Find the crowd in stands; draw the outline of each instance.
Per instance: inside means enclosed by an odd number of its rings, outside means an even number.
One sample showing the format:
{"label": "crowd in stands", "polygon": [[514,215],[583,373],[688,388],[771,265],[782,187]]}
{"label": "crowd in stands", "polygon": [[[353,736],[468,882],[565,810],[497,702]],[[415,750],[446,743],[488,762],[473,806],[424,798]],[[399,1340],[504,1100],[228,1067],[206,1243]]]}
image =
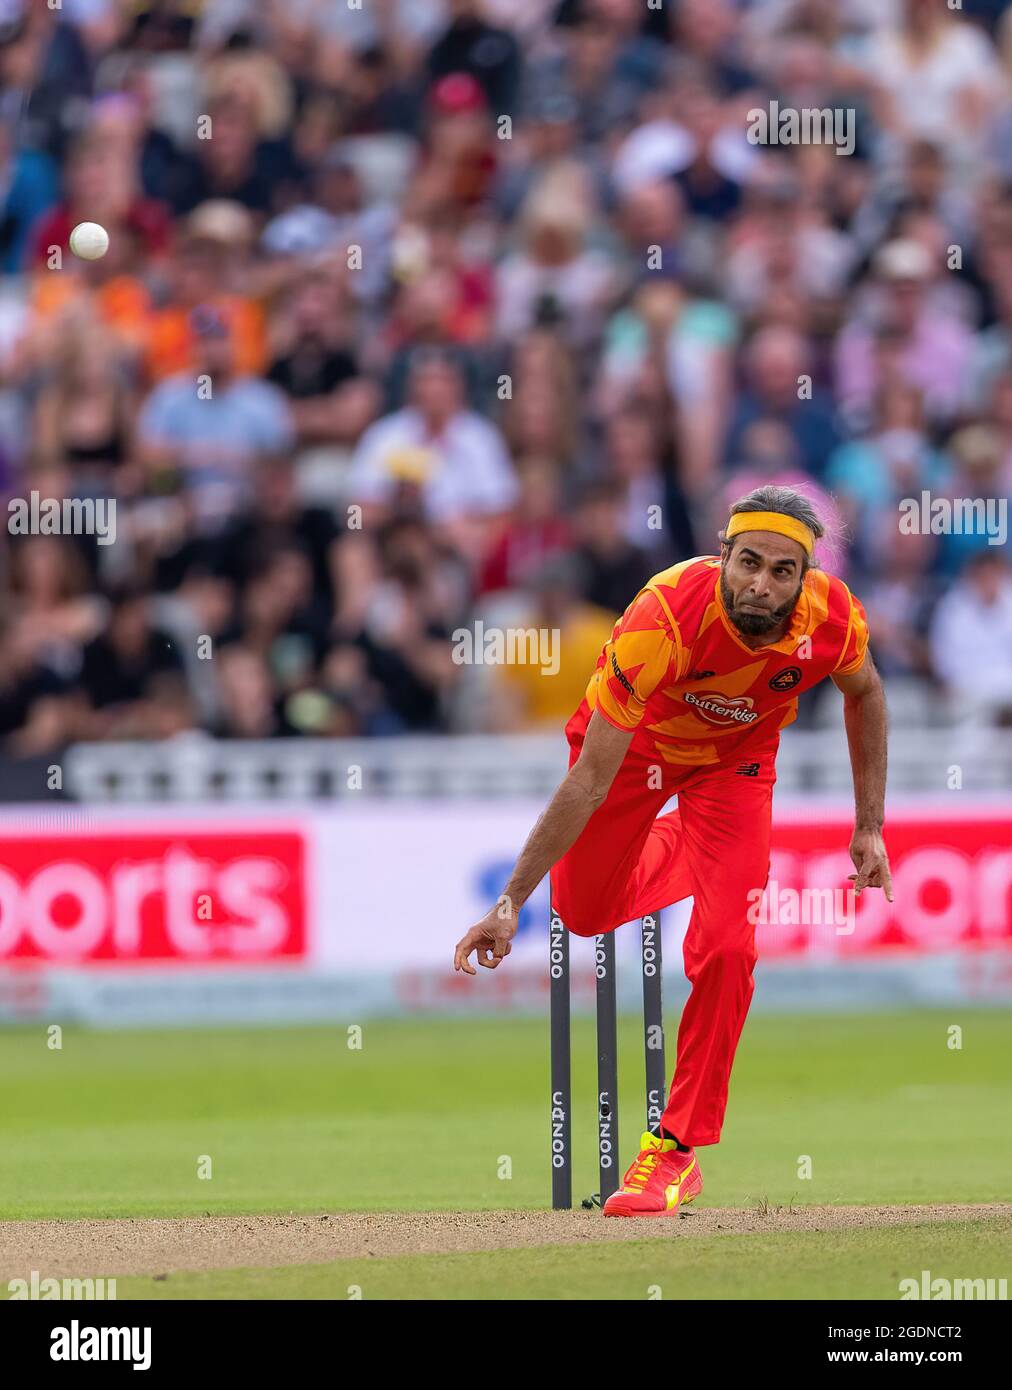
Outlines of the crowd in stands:
{"label": "crowd in stands", "polygon": [[[831,524],[819,555],[864,601],[879,669],[1012,724],[1012,584],[1007,537],[996,528],[1012,491],[1012,14],[1003,0],[672,0],[69,0],[0,0],[0,482],[5,498],[115,499],[115,536],[10,533],[0,537],[0,738],[11,756],[34,756],[80,740],[168,737],[199,728],[223,739],[560,728],[578,700],[612,623],[651,574],[691,555],[715,553],[729,503],[761,481],[806,486]],[[479,690],[455,654],[454,634],[479,620],[549,628],[561,634],[559,670],[494,669]],[[749,112],[836,109],[853,122],[851,146],[752,142]],[[903,528],[901,502],[924,495],[976,501],[995,528]],[[87,262],[68,251],[70,229],[83,220],[108,229],[109,253]]]}

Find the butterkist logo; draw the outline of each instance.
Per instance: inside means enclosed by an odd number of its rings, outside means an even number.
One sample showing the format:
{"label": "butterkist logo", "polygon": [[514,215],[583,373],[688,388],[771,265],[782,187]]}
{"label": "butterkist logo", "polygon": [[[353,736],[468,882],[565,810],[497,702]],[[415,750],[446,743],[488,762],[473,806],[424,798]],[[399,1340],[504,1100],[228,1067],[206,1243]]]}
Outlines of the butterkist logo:
{"label": "butterkist logo", "polygon": [[719,694],[713,694],[686,692],[685,701],[696,709],[702,718],[716,724],[724,724],[735,722],[748,725],[756,721],[760,716],[751,710],[752,701],[750,697],[729,697]]}

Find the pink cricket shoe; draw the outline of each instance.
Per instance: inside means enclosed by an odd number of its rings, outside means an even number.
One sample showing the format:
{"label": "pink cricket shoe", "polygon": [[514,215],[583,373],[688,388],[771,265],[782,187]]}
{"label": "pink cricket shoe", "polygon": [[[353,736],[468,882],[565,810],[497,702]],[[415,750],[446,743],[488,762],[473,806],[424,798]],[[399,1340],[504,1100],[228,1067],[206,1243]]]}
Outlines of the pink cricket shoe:
{"label": "pink cricket shoe", "polygon": [[703,1186],[699,1163],[694,1150],[680,1151],[673,1140],[659,1138],[647,1131],[642,1135],[640,1153],[625,1173],[622,1186],[606,1200],[602,1214],[609,1217],[651,1217],[676,1216],[682,1206],[692,1202],[701,1191]]}

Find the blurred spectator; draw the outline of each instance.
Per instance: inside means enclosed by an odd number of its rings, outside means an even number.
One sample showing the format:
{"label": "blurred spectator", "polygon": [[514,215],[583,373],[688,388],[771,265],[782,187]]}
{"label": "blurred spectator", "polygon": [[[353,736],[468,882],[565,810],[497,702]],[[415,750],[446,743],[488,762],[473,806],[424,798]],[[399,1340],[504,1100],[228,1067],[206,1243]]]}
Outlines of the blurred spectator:
{"label": "blurred spectator", "polygon": [[689,140],[685,161],[675,173],[691,215],[716,223],[726,222],[738,211],[750,170],[750,148],[745,142],[744,131],[728,124],[719,93],[700,78],[692,77],[679,84],[674,91],[676,115]]}
{"label": "blurred spectator", "polygon": [[327,630],[327,611],[313,591],[312,567],[304,550],[295,544],[288,544],[262,555],[242,591],[233,627],[222,635],[223,645],[237,640],[245,651],[262,659],[274,689],[280,697],[301,689],[309,683],[325,649]]}
{"label": "blurred spectator", "polygon": [[81,647],[101,631],[107,610],[106,600],[89,591],[86,567],[77,546],[54,536],[30,536],[18,541],[11,551],[10,616],[23,650],[31,652],[56,673],[65,677],[77,677]]}
{"label": "blurred spectator", "polygon": [[965,189],[954,188],[947,165],[946,146],[931,140],[919,139],[911,142],[904,152],[903,166],[894,174],[890,172],[873,188],[854,221],[854,236],[862,248],[873,247],[885,239],[902,211],[912,208],[938,216],[947,231],[949,241],[967,247],[973,235],[972,204]]}
{"label": "blurred spectator", "polygon": [[466,72],[482,85],[487,101],[495,112],[510,112],[515,106],[520,70],[520,54],[515,40],[507,30],[494,27],[484,20],[480,0],[449,0],[450,23],[431,48],[427,61],[429,79],[436,82],[447,75]]}
{"label": "blurred spectator", "polygon": [[146,257],[159,256],[168,249],[170,230],[169,218],[163,205],[144,197],[138,186],[136,164],[130,161],[131,150],[119,147],[96,130],[78,136],[67,155],[65,199],[39,219],[34,226],[29,254],[34,266],[46,267],[53,247],[60,247],[64,257],[71,258],[68,246],[70,233],[76,224],[86,220],[100,222],[113,238],[130,240],[139,254]]}
{"label": "blurred spectator", "polygon": [[331,632],[340,645],[351,643],[364,653],[367,676],[382,691],[391,717],[387,731],[437,730],[446,726],[444,697],[458,680],[460,668],[453,664],[441,582],[442,577],[430,567],[426,569],[413,546],[392,555],[389,568],[385,570],[379,552],[363,537],[344,542],[335,552],[335,573],[339,602]]}
{"label": "blurred spectator", "polygon": [[319,690],[313,692],[316,698],[312,703],[297,698],[291,702],[290,721],[302,731],[339,736],[388,736],[402,732],[404,725],[387,703],[382,685],[371,677],[367,652],[363,647],[352,642],[341,642],[330,647],[323,663]]}
{"label": "blurred spectator", "polygon": [[423,220],[448,209],[460,215],[473,211],[491,191],[498,163],[494,125],[487,98],[479,81],[468,73],[454,72],[441,78],[430,91],[425,115],[426,137],[420,162],[415,172],[407,205],[413,215]]}
{"label": "blurred spectator", "polygon": [[224,738],[266,738],[276,736],[284,732],[276,706],[270,673],[264,657],[236,642],[224,648],[217,660],[219,681],[220,714],[214,729],[217,736]]}
{"label": "blurred spectator", "polygon": [[344,289],[356,299],[368,304],[378,301],[387,288],[392,239],[397,223],[396,209],[382,201],[369,202],[357,170],[342,141],[328,146],[314,165],[305,198],[269,220],[261,236],[262,247],[273,256],[304,265],[308,258],[332,255],[345,265],[348,247],[361,247],[361,265],[347,278]]}
{"label": "blurred spectator", "polygon": [[884,516],[896,518],[898,503],[905,498],[919,498],[924,488],[937,494],[947,487],[951,474],[951,464],[932,444],[925,427],[923,401],[921,392],[899,381],[883,384],[876,403],[875,415],[868,435],[841,445],[827,460],[826,482],[836,496],[853,538],[852,562],[860,575],[872,575],[888,561],[895,543],[894,528],[877,528],[872,525],[873,518]]}
{"label": "blurred spectator", "polygon": [[548,459],[566,476],[579,465],[581,439],[579,415],[580,398],[574,357],[569,347],[557,334],[546,328],[533,330],[514,344],[507,375],[510,383],[509,399],[502,406],[503,431],[517,464],[528,459]]}
{"label": "blurred spectator", "polygon": [[565,42],[548,46],[527,65],[530,91],[541,94],[555,89],[569,92],[578,104],[581,136],[585,141],[600,141],[632,119],[639,100],[662,80],[664,50],[660,42],[640,32],[644,13],[636,0],[593,0],[589,3],[566,6]]}
{"label": "blurred spectator", "polygon": [[[1001,439],[997,431],[982,423],[964,427],[952,436],[947,444],[956,468],[948,491],[951,497],[970,500],[975,508],[974,520],[968,529],[944,536],[940,568],[948,575],[958,573],[974,554],[985,548],[1005,548],[1007,554],[1008,534],[1007,510],[1012,489],[1009,485],[1009,459],[1003,455]],[[1000,520],[1004,510],[1005,521]]]}
{"label": "blurred spectator", "polygon": [[989,406],[989,417],[992,421],[999,442],[1000,460],[999,484],[1001,491],[1000,495],[1008,497],[1012,496],[1012,370],[997,378],[990,393]]}
{"label": "blurred spectator", "polygon": [[930,620],[939,596],[941,583],[931,572],[938,539],[925,532],[901,531],[897,528],[895,511],[885,510],[867,517],[863,531],[872,530],[867,550],[881,557],[880,565],[864,582],[860,591],[873,637],[873,656],[880,673],[886,678],[900,676],[925,678],[932,673],[928,636]]}
{"label": "blurred spectator", "polygon": [[593,214],[585,179],[574,167],[556,171],[531,192],[523,211],[524,244],[522,250],[506,258],[498,270],[499,313],[496,332],[505,341],[536,326],[557,325],[567,340],[581,349],[591,345],[600,332],[606,305],[617,288],[615,272],[607,257],[588,245],[589,223]]}
{"label": "blurred spectator", "polygon": [[806,200],[800,181],[785,172],[769,183],[755,185],[748,194],[735,238],[737,243],[728,260],[725,280],[729,301],[744,315],[756,315],[774,295],[799,296],[803,302],[832,300],[842,292],[854,252],[849,239],[832,225],[825,209]]}
{"label": "blurred spectator", "polygon": [[841,440],[831,399],[825,389],[812,381],[816,365],[813,349],[799,334],[789,329],[771,327],[758,332],[745,349],[746,379],[730,427],[725,450],[726,463],[732,467],[743,461],[741,453],[743,437],[747,429],[758,421],[777,421],[785,427],[796,449],[798,461],[811,478],[818,480],[823,477],[828,456]]}
{"label": "blurred spectator", "polygon": [[709,71],[719,92],[734,92],[749,86],[753,79],[744,56],[732,0],[682,0],[679,5],[669,11],[668,21],[675,44]]}
{"label": "blurred spectator", "polygon": [[853,321],[843,329],[838,342],[837,389],[843,408],[854,422],[865,420],[877,382],[883,374],[895,372],[908,384],[922,390],[933,418],[948,419],[955,413],[965,393],[972,341],[971,333],[962,321],[930,304],[929,291],[943,267],[933,264],[929,251],[910,239],[890,241],[875,256],[876,286],[867,321]]}
{"label": "blurred spectator", "polygon": [[643,182],[626,193],[619,206],[620,225],[629,252],[630,274],[639,280],[645,271],[656,270],[671,278],[684,268],[687,229],[684,217],[684,201],[677,185],[670,181]]}
{"label": "blurred spectator", "polygon": [[245,284],[242,269],[250,251],[252,227],[248,213],[235,202],[213,201],[198,207],[186,220],[168,266],[163,303],[151,315],[146,336],[145,371],[153,382],[194,368],[198,351],[194,309],[211,305],[227,323],[235,370],[241,375],[260,375],[264,370],[267,353],[263,308]]}
{"label": "blurred spectator", "polygon": [[605,440],[606,472],[616,480],[624,497],[624,532],[626,539],[649,555],[655,570],[663,567],[663,560],[669,548],[668,518],[670,494],[652,421],[649,414],[631,405],[612,415],[607,424]]}
{"label": "blurred spectator", "polygon": [[578,560],[563,556],[547,562],[533,587],[533,601],[517,622],[518,630],[533,630],[540,635],[536,661],[527,649],[527,659],[494,666],[495,685],[492,701],[491,725],[498,731],[549,729],[557,731],[579,704],[604,643],[610,638],[616,616],[581,599],[581,578]]}
{"label": "blurred spectator", "polygon": [[190,323],[195,337],[195,375],[179,374],[158,385],[146,401],[139,422],[139,438],[144,464],[153,476],[166,476],[192,495],[200,522],[212,529],[234,514],[250,491],[250,469],[259,457],[284,451],[293,441],[292,419],[280,390],[260,379],[236,374],[228,325],[214,308],[195,309]]}
{"label": "blurred spectator", "polygon": [[[600,397],[604,410],[615,410],[623,401],[652,398],[666,416],[679,469],[679,484],[687,496],[694,499],[707,490],[718,467],[727,426],[737,325],[734,315],[716,301],[693,297],[678,280],[661,274],[643,279],[626,307],[615,313],[608,326],[602,351]],[[654,420],[659,434],[665,433],[660,420]]]}
{"label": "blurred spectator", "polygon": [[70,679],[62,676],[46,662],[29,627],[17,619],[10,620],[6,618],[0,619],[0,737],[6,739],[8,750],[16,756],[27,756],[57,748],[78,735],[82,727],[80,719],[80,696]]}
{"label": "blurred spectator", "polygon": [[218,576],[195,560],[181,575],[169,595],[159,595],[153,607],[153,616],[157,626],[163,630],[179,656],[187,683],[193,722],[211,728],[218,717],[220,692],[215,660],[220,641],[229,629],[235,604],[236,588],[229,580]]}
{"label": "blurred spectator", "polygon": [[66,465],[75,496],[122,494],[138,489],[142,480],[133,463],[134,392],[119,368],[109,334],[98,326],[72,323],[62,341],[51,380],[41,389],[37,397],[35,419],[35,458],[38,463]]}
{"label": "blurred spectator", "polygon": [[8,119],[17,115],[21,124],[21,138],[26,148],[43,151],[54,157],[62,158],[68,136],[90,97],[92,65],[76,28],[63,16],[59,6],[39,5],[27,0],[10,0],[0,15],[0,115]]}
{"label": "blurred spectator", "polygon": [[[128,588],[115,593],[105,630],[84,647],[80,683],[93,711],[88,723],[88,737],[101,737],[104,729],[114,724],[120,737],[158,738],[189,726],[188,697],[179,656],[167,635],[151,625],[149,594],[143,589]],[[166,724],[166,714],[173,709],[172,724]]]}
{"label": "blurred spectator", "polygon": [[418,353],[409,378],[409,403],[405,408],[376,422],[365,432],[356,453],[348,486],[348,500],[364,507],[367,524],[374,525],[401,507],[420,509],[424,515],[448,528],[466,552],[483,550],[490,526],[499,522],[516,498],[516,482],[502,436],[489,422],[465,408],[462,374],[456,360],[448,353],[435,350]]}
{"label": "blurred spectator", "polygon": [[375,384],[362,376],[357,362],[342,297],[332,279],[319,274],[307,276],[289,290],[283,318],[280,317],[274,358],[265,376],[286,394],[299,444],[356,440],[377,412],[379,394]]}
{"label": "blurred spectator", "polygon": [[629,540],[627,533],[627,497],[617,482],[600,482],[586,488],[576,513],[575,530],[578,542],[575,553],[581,565],[575,572],[585,598],[597,608],[618,616],[654,572],[654,567],[649,554]]}
{"label": "blurred spectator", "polygon": [[873,43],[867,41],[863,58],[876,89],[878,120],[895,139],[926,138],[943,140],[964,156],[969,155],[981,134],[985,118],[998,97],[999,71],[992,43],[976,25],[959,22],[952,11],[929,0],[900,0],[898,22],[883,34],[876,34]]}
{"label": "blurred spectator", "polygon": [[[291,201],[300,183],[299,172],[287,141],[264,138],[258,128],[258,105],[255,93],[221,90],[208,103],[207,115],[210,123],[208,135],[197,141],[195,157],[174,174],[163,194],[176,213],[189,212],[205,201],[223,199],[237,202],[252,213],[262,215],[280,210],[284,201]],[[290,190],[287,199],[282,196],[282,190]]]}
{"label": "blurred spectator", "polygon": [[393,354],[388,375],[392,397],[403,399],[403,384],[413,349],[422,345],[479,344],[488,339],[493,303],[493,270],[483,257],[463,254],[458,222],[447,213],[430,215],[425,226],[411,224],[400,227],[391,250],[393,265],[401,284],[389,317],[387,331]]}
{"label": "blurred spectator", "polygon": [[562,492],[558,471],[550,461],[531,457],[518,470],[520,491],[516,508],[486,557],[477,587],[479,594],[528,587],[534,575],[542,570],[547,559],[570,548],[572,544],[571,524],[561,512]]}
{"label": "blurred spectator", "polygon": [[592,151],[579,149],[578,105],[571,93],[564,89],[554,88],[532,92],[524,106],[524,119],[512,142],[512,161],[497,168],[493,194],[498,212],[505,219],[512,220],[518,215],[531,190],[553,166],[578,157],[592,160]]}
{"label": "blurred spectator", "polygon": [[[1012,242],[1003,255],[996,261],[992,286],[996,320],[977,336],[974,348],[972,373],[967,384],[967,405],[980,408],[995,384],[997,378],[1012,371]],[[1012,232],[1012,215],[1008,226]]]}
{"label": "blurred spectator", "polygon": [[250,472],[250,492],[245,506],[220,533],[212,536],[188,536],[180,548],[162,554],[157,571],[160,589],[173,591],[194,571],[216,575],[231,582],[237,592],[242,592],[263,563],[264,557],[286,549],[298,549],[309,559],[314,602],[329,613],[331,602],[331,550],[341,534],[330,510],[309,504],[299,497],[294,463],[290,459],[267,455],[257,460]]}
{"label": "blurred spectator", "polygon": [[[16,273],[25,262],[30,231],[37,220],[56,205],[58,197],[58,171],[48,155],[38,150],[17,148],[14,120],[4,119],[0,121],[0,272],[8,276]],[[0,34],[0,52],[2,52],[2,34]]]}
{"label": "blurred spectator", "polygon": [[1012,580],[1005,557],[995,547],[978,551],[968,563],[965,573],[939,602],[931,627],[930,638],[933,669],[949,693],[961,721],[985,729],[994,721],[1007,725],[1012,721]]}

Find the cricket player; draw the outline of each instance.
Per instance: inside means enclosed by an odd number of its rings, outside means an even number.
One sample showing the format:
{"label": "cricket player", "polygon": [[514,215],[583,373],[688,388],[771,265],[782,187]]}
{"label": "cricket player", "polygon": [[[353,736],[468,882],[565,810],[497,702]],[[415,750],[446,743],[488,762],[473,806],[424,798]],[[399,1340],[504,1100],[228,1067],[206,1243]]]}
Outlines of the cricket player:
{"label": "cricket player", "polygon": [[[829,676],[842,693],[856,808],[850,851],[854,892],[877,886],[892,900],[891,876],[882,833],[886,768],[886,712],[882,684],[869,654],[865,611],[843,582],[812,564],[814,546],[825,530],[809,500],[791,489],[765,485],[733,504],[718,556],[688,559],[652,577],[619,619],[567,729],[570,769],[527,840],[498,904],[456,944],[454,969],[474,975],[471,953],[484,968],[496,969],[509,953],[522,904],[550,870],[553,903],[570,933],[591,937],[692,895],[693,907],[684,943],[684,966],[691,988],[680,1022],[674,1078],[659,1126],[642,1136],[640,1152],[603,1208],[605,1216],[673,1216],[703,1189],[696,1147],[719,1142],[735,1051],[753,994],[755,905],[768,880],[772,797],[780,730],[796,718],[798,696]],[[658,814],[674,794],[678,810]]]}

